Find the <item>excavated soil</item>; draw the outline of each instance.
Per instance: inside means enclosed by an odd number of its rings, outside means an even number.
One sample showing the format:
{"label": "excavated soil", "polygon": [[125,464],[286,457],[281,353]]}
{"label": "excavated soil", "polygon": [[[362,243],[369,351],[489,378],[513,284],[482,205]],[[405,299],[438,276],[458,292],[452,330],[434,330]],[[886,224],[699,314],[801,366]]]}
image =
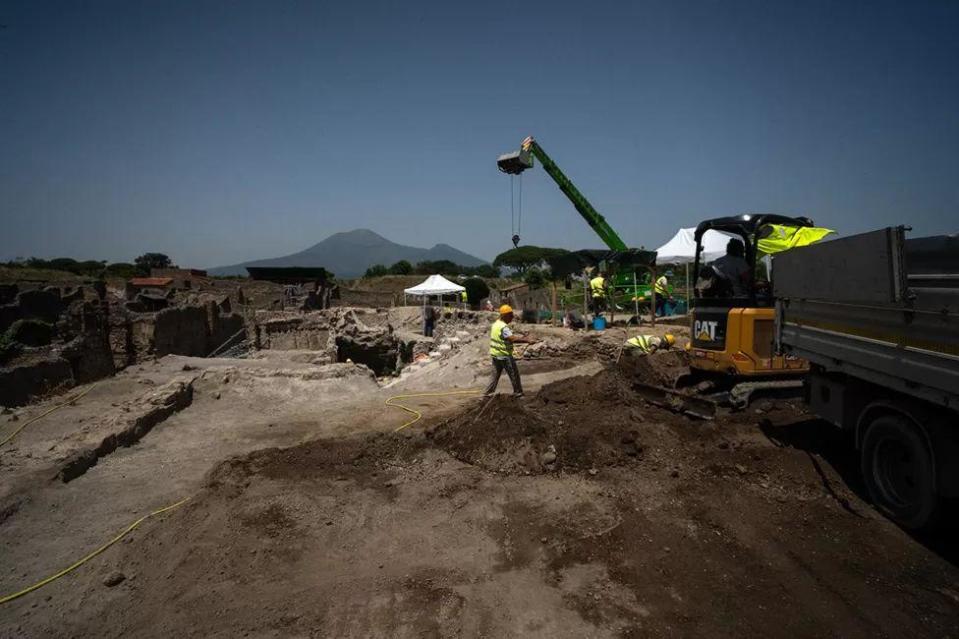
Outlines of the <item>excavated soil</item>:
{"label": "excavated soil", "polygon": [[646,439],[657,438],[661,441],[672,435],[661,427],[664,421],[684,423],[684,419],[650,406],[636,396],[631,387],[632,381],[671,386],[674,379],[688,370],[684,353],[672,352],[650,357],[630,357],[628,364],[591,376],[580,376],[545,385],[532,399],[518,399],[508,395],[498,395],[480,402],[459,415],[428,431],[427,436],[457,459],[495,472],[530,474],[546,472],[595,470],[601,467],[627,465],[643,458]]}
{"label": "excavated soil", "polygon": [[[607,371],[550,384],[524,401],[505,396],[475,400],[457,417],[393,433],[315,440],[294,447],[263,450],[221,463],[208,475],[205,488],[184,507],[138,530],[97,568],[72,577],[69,591],[51,590],[67,613],[32,626],[38,636],[255,637],[691,637],[944,637],[959,634],[959,570],[953,541],[910,537],[878,515],[863,501],[853,454],[837,432],[789,402],[764,402],[718,422],[694,421],[642,403],[629,392],[630,377]],[[128,578],[114,589],[103,586],[104,577],[119,570]]]}
{"label": "excavated soil", "polygon": [[[597,376],[577,377],[546,385],[530,400],[515,398],[509,395],[498,395],[482,401],[458,416],[428,431],[427,436],[457,459],[496,472],[529,474],[564,470],[580,471],[629,463],[641,457],[643,449],[641,427],[645,420],[642,402],[630,391],[628,382],[620,376],[603,373]],[[595,409],[599,403],[605,408],[601,417]]]}
{"label": "excavated soil", "polygon": [[659,353],[653,357],[639,356],[628,353],[624,353],[617,363],[617,368],[622,375],[649,384],[671,388],[675,387],[680,378],[689,374],[688,356],[685,351],[673,350]]}

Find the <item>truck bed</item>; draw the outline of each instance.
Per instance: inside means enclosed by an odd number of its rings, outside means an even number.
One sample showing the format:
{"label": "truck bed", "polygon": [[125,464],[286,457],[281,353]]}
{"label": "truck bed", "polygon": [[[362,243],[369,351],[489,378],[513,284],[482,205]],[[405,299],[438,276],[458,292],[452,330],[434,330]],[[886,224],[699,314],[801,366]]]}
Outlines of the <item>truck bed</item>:
{"label": "truck bed", "polygon": [[904,240],[904,228],[893,227],[790,251],[774,258],[774,289],[777,299],[777,347],[783,352],[803,358],[831,373],[843,373],[954,409],[959,409],[959,236],[941,236]]}

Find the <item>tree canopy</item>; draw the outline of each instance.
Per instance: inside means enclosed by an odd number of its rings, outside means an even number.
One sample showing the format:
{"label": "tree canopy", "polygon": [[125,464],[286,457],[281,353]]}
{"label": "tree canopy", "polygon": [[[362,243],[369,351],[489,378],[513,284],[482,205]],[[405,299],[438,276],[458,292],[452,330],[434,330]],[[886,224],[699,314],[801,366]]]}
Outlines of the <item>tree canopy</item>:
{"label": "tree canopy", "polygon": [[413,274],[422,275],[440,274],[446,276],[455,276],[464,275],[474,277],[496,278],[500,276],[499,268],[489,264],[484,264],[474,267],[469,267],[457,264],[449,260],[423,261],[413,265],[408,260],[400,260],[389,267],[379,264],[372,265],[366,271],[363,277],[368,278],[389,275],[409,275]]}
{"label": "tree canopy", "polygon": [[389,269],[389,273],[395,275],[410,275],[413,271],[413,266],[409,261],[405,260],[400,260],[393,264]]}
{"label": "tree canopy", "polygon": [[511,249],[496,256],[493,263],[494,267],[507,267],[515,269],[524,274],[531,267],[543,265],[547,258],[567,253],[566,249],[539,247],[530,245],[526,245]]}
{"label": "tree canopy", "polygon": [[172,260],[166,254],[149,252],[135,258],[134,263],[139,274],[146,276],[150,274],[151,269],[173,268]]}
{"label": "tree canopy", "polygon": [[365,278],[378,277],[383,276],[389,274],[387,267],[381,264],[376,264],[369,267],[366,271],[363,277]]}
{"label": "tree canopy", "polygon": [[466,290],[468,303],[471,304],[477,304],[483,299],[490,295],[490,289],[484,280],[479,277],[472,276],[464,280],[462,284]]}

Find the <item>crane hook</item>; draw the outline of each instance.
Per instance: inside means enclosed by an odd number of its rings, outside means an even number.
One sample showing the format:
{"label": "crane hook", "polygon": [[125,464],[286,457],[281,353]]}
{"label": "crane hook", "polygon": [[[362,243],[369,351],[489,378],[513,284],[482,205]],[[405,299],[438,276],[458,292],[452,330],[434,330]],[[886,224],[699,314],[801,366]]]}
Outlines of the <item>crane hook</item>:
{"label": "crane hook", "polygon": [[520,237],[518,234],[514,234],[511,238],[514,246],[514,248],[518,248],[518,245],[520,241]]}

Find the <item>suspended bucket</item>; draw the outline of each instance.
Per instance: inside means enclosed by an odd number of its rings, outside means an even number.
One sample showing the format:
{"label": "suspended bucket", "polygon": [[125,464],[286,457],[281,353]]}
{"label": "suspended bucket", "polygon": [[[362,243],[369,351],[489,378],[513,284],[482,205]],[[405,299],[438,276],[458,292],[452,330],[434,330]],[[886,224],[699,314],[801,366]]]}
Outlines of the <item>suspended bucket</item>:
{"label": "suspended bucket", "polygon": [[517,151],[499,156],[497,160],[497,165],[500,171],[512,175],[517,175],[533,166],[533,161],[529,152],[525,151]]}

